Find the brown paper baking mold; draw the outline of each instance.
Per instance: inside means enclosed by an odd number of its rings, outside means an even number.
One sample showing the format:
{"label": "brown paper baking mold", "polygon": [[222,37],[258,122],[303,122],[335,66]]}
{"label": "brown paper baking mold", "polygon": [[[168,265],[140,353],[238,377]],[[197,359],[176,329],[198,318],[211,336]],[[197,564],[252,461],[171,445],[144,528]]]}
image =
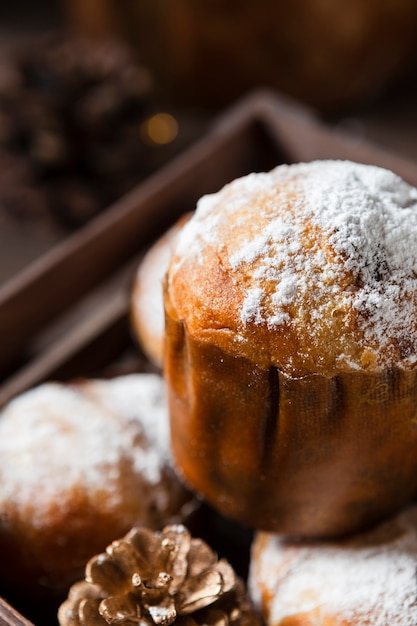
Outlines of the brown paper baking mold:
{"label": "brown paper baking mold", "polygon": [[331,377],[313,374],[293,379],[273,366],[266,367],[192,336],[185,324],[166,313],[165,373],[168,386],[173,454],[179,471],[187,482],[223,514],[251,527],[303,537],[322,537],[339,536],[365,528],[394,513],[411,500],[417,489],[417,372],[394,368],[376,373],[354,371]]}

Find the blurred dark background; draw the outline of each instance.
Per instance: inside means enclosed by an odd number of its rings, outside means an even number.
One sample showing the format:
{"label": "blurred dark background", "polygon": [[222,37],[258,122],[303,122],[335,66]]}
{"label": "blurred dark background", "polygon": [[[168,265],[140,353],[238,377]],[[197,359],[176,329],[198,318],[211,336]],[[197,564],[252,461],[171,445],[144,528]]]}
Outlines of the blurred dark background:
{"label": "blurred dark background", "polygon": [[13,37],[20,36],[26,33],[42,32],[49,29],[53,29],[59,26],[64,26],[66,19],[63,6],[60,0],[36,0],[32,2],[25,0],[15,0],[12,2],[3,2],[0,6],[0,25],[2,37]]}
{"label": "blurred dark background", "polygon": [[252,90],[266,86],[306,106],[327,123],[350,133],[358,141],[370,140],[417,161],[417,3],[413,0],[335,0],[331,3],[318,0],[183,0],[17,0],[0,5],[0,283],[5,281],[53,245],[92,220],[118,198],[162,166],[206,131],[215,115]]}

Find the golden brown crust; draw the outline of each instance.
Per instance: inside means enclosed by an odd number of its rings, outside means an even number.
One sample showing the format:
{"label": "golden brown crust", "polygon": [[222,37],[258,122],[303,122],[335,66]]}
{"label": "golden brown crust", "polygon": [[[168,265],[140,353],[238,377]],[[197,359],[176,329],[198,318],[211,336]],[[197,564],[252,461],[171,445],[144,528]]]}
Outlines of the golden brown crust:
{"label": "golden brown crust", "polygon": [[[383,329],[379,334],[368,332],[377,316],[372,308],[372,299],[394,300],[392,293],[380,289],[384,282],[372,275],[364,285],[368,256],[378,257],[380,242],[377,223],[374,234],[354,232],[345,246],[336,240],[335,229],[353,230],[361,212],[360,202],[371,203],[373,194],[385,195],[402,210],[402,193],[416,206],[415,191],[398,178],[392,180],[384,170],[343,162],[324,162],[277,168],[268,174],[255,175],[236,180],[216,194],[203,198],[197,216],[185,231],[170,268],[168,282],[171,315],[186,322],[188,331],[197,339],[216,343],[229,351],[278,367],[289,375],[300,376],[313,372],[329,376],[357,369],[374,371],[390,365],[416,366],[417,360],[417,290],[415,285],[398,299],[397,308],[401,311],[401,302],[410,302],[411,312],[401,332],[388,341],[392,328]],[[340,194],[340,203],[349,203],[349,194],[359,194],[357,215],[343,214],[340,220],[348,223],[338,226],[336,198],[327,196]],[[321,186],[330,209],[319,217],[313,202],[318,202],[316,188]],[[345,252],[356,245],[356,238],[369,236],[369,241],[348,259]],[[350,178],[358,175],[364,179],[357,182],[358,189],[352,192]],[[389,184],[398,187],[398,199],[384,189]],[[392,252],[383,250],[382,266]],[[389,182],[372,180],[385,173]],[[369,209],[369,221],[376,218],[367,205],[362,212]],[[376,275],[379,267],[375,260],[373,270]],[[408,272],[412,278],[415,267]],[[409,228],[417,230],[414,222]],[[389,276],[394,285],[396,277]]]}

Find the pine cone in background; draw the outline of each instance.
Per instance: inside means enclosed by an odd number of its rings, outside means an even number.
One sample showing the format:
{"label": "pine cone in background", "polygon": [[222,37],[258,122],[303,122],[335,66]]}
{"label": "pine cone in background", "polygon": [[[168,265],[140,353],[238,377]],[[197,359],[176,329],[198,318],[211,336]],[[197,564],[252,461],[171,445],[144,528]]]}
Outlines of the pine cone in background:
{"label": "pine cone in background", "polygon": [[77,583],[71,587],[68,598],[61,606],[58,615],[60,626],[105,626],[109,624],[168,626],[172,624],[179,626],[258,626],[260,622],[245,595],[244,586],[225,559],[219,559],[204,541],[192,538],[183,525],[170,525],[158,533],[142,528],[134,528],[122,539],[111,544],[106,552],[90,560],[87,565],[85,581]]}
{"label": "pine cone in background", "polygon": [[161,115],[153,96],[153,82],[151,74],[136,58],[128,46],[116,40],[98,43],[60,33],[21,45],[15,51],[4,56],[0,69],[0,205],[25,224],[40,222],[70,230],[80,226],[104,209],[167,161],[191,140],[188,130],[178,132],[178,122],[174,115],[165,112]]}

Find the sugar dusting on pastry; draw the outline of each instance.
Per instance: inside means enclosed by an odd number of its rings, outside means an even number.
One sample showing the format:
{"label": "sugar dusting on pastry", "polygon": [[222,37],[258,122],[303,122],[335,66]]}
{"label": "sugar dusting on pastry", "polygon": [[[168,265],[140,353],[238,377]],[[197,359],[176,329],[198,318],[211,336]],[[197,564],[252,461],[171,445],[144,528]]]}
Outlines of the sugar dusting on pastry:
{"label": "sugar dusting on pastry", "polygon": [[304,617],[308,624],[314,615],[319,623],[368,624],[375,626],[414,626],[417,622],[417,592],[416,583],[417,549],[417,510],[413,508],[367,534],[358,534],[349,540],[338,542],[308,542],[292,543],[272,534],[259,535],[254,544],[250,578],[250,589],[256,604],[264,609],[268,626],[275,626],[291,616],[299,615],[302,623]]}
{"label": "sugar dusting on pastry", "polygon": [[57,383],[46,383],[17,397],[2,412],[0,422],[0,503],[12,502],[14,507],[31,510],[32,524],[42,524],[42,515],[50,515],[50,506],[66,506],[68,494],[78,488],[90,494],[101,494],[101,505],[117,508],[123,495],[120,488],[122,467],[130,467],[130,475],[141,475],[145,484],[156,485],[160,479],[163,468],[169,461],[169,434],[168,417],[162,380],[157,375],[144,374],[126,376],[107,381],[90,381],[73,387]]}
{"label": "sugar dusting on pastry", "polygon": [[91,380],[82,388],[84,393],[103,405],[105,409],[119,416],[128,423],[140,426],[143,437],[146,441],[145,454],[136,456],[134,460],[135,468],[146,476],[149,481],[156,482],[160,479],[161,465],[170,462],[171,454],[169,440],[169,422],[163,381],[160,376],[149,374],[135,374],[131,375],[121,376],[108,380]]}
{"label": "sugar dusting on pastry", "polygon": [[352,316],[356,316],[363,340],[363,349],[369,344],[385,351],[387,362],[393,357],[393,343],[402,363],[413,366],[417,360],[417,340],[415,332],[415,315],[417,297],[417,191],[393,173],[382,168],[345,161],[318,161],[287,166],[279,166],[269,173],[252,174],[236,180],[217,193],[201,198],[195,217],[182,231],[177,248],[177,260],[172,269],[173,275],[187,259],[195,258],[204,267],[204,248],[214,249],[235,275],[244,292],[240,314],[241,326],[264,324],[271,329],[293,324],[294,312],[310,330],[313,341],[324,319],[339,315],[338,332],[351,332]]}

